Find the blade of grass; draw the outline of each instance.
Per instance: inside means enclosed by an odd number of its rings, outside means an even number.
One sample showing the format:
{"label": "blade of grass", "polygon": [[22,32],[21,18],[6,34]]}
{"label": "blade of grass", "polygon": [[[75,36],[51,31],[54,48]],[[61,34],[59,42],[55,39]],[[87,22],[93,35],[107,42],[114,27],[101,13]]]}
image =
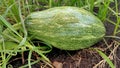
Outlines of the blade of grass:
{"label": "blade of grass", "polygon": [[49,8],[53,7],[52,6],[52,0],[49,0]]}
{"label": "blade of grass", "polygon": [[87,4],[89,5],[89,10],[93,13],[94,4],[95,0],[87,0]]}
{"label": "blade of grass", "polygon": [[50,62],[50,60],[42,53],[38,50],[33,50],[37,53],[43,58],[47,61]]}
{"label": "blade of grass", "polygon": [[[37,59],[36,61],[32,62],[31,61],[31,65],[38,63],[41,59]],[[25,65],[18,68],[25,68],[29,66],[29,64],[27,64]]]}
{"label": "blade of grass", "polygon": [[16,34],[21,38],[21,37],[18,32],[14,29],[10,23],[5,20],[5,18],[0,15],[0,19],[3,24],[5,24],[5,26],[6,26]]}
{"label": "blade of grass", "polygon": [[105,61],[106,59],[106,61],[109,65],[111,68],[115,68],[115,67],[111,60],[101,51],[97,49],[96,50],[101,56]]}
{"label": "blade of grass", "polygon": [[108,12],[109,3],[110,5],[111,1],[110,0],[106,0],[101,3],[103,4],[100,4],[98,14],[98,16],[103,22],[106,18],[106,16]]}
{"label": "blade of grass", "polygon": [[[13,4],[8,7],[7,8],[3,15],[1,16],[6,17],[7,16],[9,11],[11,10],[12,6],[14,6],[15,3]],[[16,20],[15,16],[14,19]]]}
{"label": "blade of grass", "polygon": [[[113,34],[114,35],[118,34],[117,33],[117,31],[119,27],[120,22],[120,18],[116,13],[117,20],[116,24]],[[115,0],[115,6],[116,10],[115,8],[117,14],[118,12],[118,2],[119,1]]]}
{"label": "blade of grass", "polygon": [[[13,15],[16,18],[17,21],[16,22],[20,22],[20,16],[19,16],[18,3],[17,3],[18,1],[15,0],[9,0],[9,3],[7,5],[9,7],[10,6],[13,5],[11,9],[11,12]],[[7,0],[6,0],[7,1]],[[14,5],[13,4],[14,4]]]}
{"label": "blade of grass", "polygon": [[18,11],[19,9],[19,14],[21,22],[23,28],[24,36],[20,44],[18,45],[24,45],[25,41],[26,43],[27,35],[27,30],[26,30],[24,21],[22,15],[21,11],[21,7],[20,0],[18,2],[19,6]]}
{"label": "blade of grass", "polygon": [[31,59],[32,51],[30,49],[28,57],[28,64],[29,68],[31,68]]}

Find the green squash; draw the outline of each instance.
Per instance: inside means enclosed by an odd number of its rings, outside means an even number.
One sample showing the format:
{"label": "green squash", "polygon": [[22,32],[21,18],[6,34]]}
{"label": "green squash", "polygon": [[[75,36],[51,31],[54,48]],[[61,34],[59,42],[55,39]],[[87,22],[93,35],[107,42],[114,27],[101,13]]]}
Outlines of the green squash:
{"label": "green squash", "polygon": [[99,41],[104,37],[105,33],[105,29],[103,23],[95,16],[89,12],[81,8],[73,7],[68,7],[63,6],[65,7],[56,7],[48,9],[43,11],[35,12],[30,14],[25,21],[27,30],[28,30],[29,35],[32,35],[34,40],[35,39],[41,40],[43,41],[50,44],[55,47],[64,50],[76,50],[85,48],[89,47],[93,45]]}

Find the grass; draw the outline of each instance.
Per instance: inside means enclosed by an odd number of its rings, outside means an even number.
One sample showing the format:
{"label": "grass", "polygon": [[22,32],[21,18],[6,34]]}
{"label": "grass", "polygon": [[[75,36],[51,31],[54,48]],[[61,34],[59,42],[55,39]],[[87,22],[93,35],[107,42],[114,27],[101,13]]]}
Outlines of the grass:
{"label": "grass", "polygon": [[98,50],[96,51],[104,58],[102,59],[106,59],[105,60],[109,65],[111,68],[115,68],[114,64],[112,62],[109,58],[109,57],[106,56],[102,51]]}
{"label": "grass", "polygon": [[[6,68],[11,57],[17,55],[19,53],[23,53],[25,51],[29,51],[28,60],[28,64],[24,66],[30,66],[28,67],[31,68],[31,65],[36,63],[42,60],[40,59],[33,62],[31,62],[31,58],[32,52],[36,52],[37,53],[42,57],[39,58],[44,58],[43,62],[45,60],[49,62],[50,62],[48,58],[45,55],[50,52],[52,48],[50,46],[40,47],[35,46],[29,38],[27,34],[27,33],[24,22],[25,18],[29,14],[35,11],[37,11],[54,7],[63,6],[74,6],[83,8],[89,11],[95,15],[102,20],[105,24],[105,21],[107,21],[115,26],[113,34],[114,35],[108,36],[105,37],[116,38],[114,39],[119,38],[117,35],[120,31],[119,29],[120,19],[118,10],[118,6],[119,4],[117,0],[70,0],[72,1],[68,0],[25,0],[27,1],[21,0],[2,0],[0,2],[0,35],[1,33],[0,38],[1,47],[0,50],[0,67],[5,68]],[[99,50],[97,50],[97,51],[110,66],[112,68],[114,68],[114,63],[109,58],[106,54]],[[12,47],[16,47],[14,49],[12,48],[6,49],[6,39],[10,40],[8,41],[13,41],[13,42],[18,44],[16,45],[12,45]],[[116,18],[116,21],[112,21],[109,16],[108,13],[109,13],[113,14]],[[22,28],[17,27],[12,25],[17,23],[22,25],[20,25]],[[109,6],[112,2],[116,5],[112,7]],[[114,48],[113,49],[113,50],[110,49],[111,52],[113,52]],[[97,10],[94,10],[94,8],[97,8]],[[49,50],[47,50],[45,49],[49,48]],[[19,33],[18,30],[18,29],[20,29]],[[117,40],[116,43],[119,43]],[[4,35],[5,37],[5,38],[3,37]],[[115,55],[114,53],[113,57]],[[13,43],[9,44],[10,45]],[[45,50],[43,50],[44,48]],[[22,67],[24,67],[23,65]],[[106,45],[107,47],[107,44]]]}

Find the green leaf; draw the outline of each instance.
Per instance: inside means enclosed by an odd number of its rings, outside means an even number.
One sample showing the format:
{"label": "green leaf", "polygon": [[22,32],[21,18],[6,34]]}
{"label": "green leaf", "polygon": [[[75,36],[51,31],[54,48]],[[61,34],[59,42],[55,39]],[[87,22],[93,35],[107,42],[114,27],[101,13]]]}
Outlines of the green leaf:
{"label": "green leaf", "polygon": [[[18,46],[18,44],[13,42],[8,41],[10,42],[6,41],[4,45],[6,50],[12,50]],[[1,46],[0,49],[1,50],[2,50]],[[1,43],[0,46],[2,45]]]}
{"label": "green leaf", "polygon": [[115,68],[115,67],[111,60],[101,51],[97,49],[96,49],[99,54],[101,55],[104,60],[106,60],[106,61],[109,65],[111,68]]}

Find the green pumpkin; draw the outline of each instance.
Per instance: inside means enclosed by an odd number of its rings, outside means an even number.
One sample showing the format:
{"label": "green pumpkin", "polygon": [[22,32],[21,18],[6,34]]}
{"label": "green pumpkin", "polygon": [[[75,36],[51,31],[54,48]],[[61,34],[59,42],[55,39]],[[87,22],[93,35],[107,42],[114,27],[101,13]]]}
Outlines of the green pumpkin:
{"label": "green pumpkin", "polygon": [[33,36],[33,39],[36,39],[41,40],[45,42],[50,44],[55,47],[64,50],[76,50],[80,49],[87,48],[93,45],[99,41],[104,37],[105,33],[105,29],[103,23],[95,16],[89,12],[81,8],[73,7],[67,7],[63,6],[65,7],[56,7],[48,9],[43,11],[35,12],[30,14],[25,21],[27,30],[28,30],[28,33]]}

